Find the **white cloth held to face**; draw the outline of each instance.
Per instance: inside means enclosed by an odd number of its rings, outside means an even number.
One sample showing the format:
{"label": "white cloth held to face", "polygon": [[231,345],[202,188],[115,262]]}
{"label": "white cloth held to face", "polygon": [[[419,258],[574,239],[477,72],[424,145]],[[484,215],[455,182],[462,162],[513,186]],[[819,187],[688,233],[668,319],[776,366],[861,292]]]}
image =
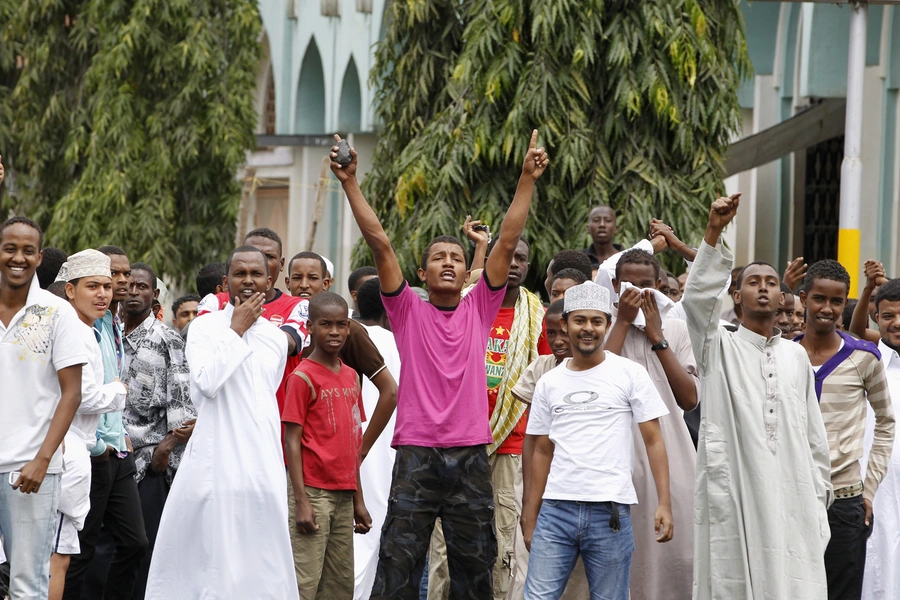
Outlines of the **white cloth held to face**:
{"label": "white cloth held to face", "polygon": [[[620,282],[620,294],[631,288],[637,289],[641,292],[646,290],[652,292],[660,315],[663,329],[665,328],[665,324],[668,312],[674,307],[675,303],[666,295],[657,289],[653,288],[648,288],[640,289],[628,282]],[[645,330],[646,320],[643,311],[639,310],[636,317],[632,323],[636,327],[641,330]]]}

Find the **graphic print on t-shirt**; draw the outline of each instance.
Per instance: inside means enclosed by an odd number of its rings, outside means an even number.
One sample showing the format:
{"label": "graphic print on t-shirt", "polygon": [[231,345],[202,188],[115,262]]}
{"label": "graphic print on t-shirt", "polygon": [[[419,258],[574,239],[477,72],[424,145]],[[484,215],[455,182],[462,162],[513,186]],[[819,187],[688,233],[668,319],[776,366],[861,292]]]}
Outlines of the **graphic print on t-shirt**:
{"label": "graphic print on t-shirt", "polygon": [[503,378],[505,371],[506,356],[510,333],[514,317],[514,308],[502,308],[495,319],[488,338],[485,360],[489,406],[492,411],[496,402],[500,384]]}

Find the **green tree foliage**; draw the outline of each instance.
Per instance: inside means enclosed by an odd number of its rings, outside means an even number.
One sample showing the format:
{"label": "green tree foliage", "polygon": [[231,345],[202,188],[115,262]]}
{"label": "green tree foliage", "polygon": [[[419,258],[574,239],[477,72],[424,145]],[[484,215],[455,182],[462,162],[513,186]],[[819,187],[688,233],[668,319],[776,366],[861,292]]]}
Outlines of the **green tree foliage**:
{"label": "green tree foliage", "polygon": [[0,152],[16,177],[14,195],[4,195],[0,208],[36,218],[46,229],[48,242],[70,251],[112,243],[128,249],[131,260],[145,260],[161,272],[183,279],[195,273],[198,266],[220,258],[233,242],[240,190],[234,171],[245,161],[245,151],[253,147],[255,73],[259,63],[261,23],[255,0],[0,0]]}
{"label": "green tree foliage", "polygon": [[[382,128],[364,190],[386,226],[407,276],[413,276],[421,250],[435,235],[459,232],[466,213],[497,226],[511,199],[532,128],[540,129],[539,144],[548,148],[552,166],[538,184],[525,236],[532,242],[532,281],[558,249],[585,247],[587,214],[593,205],[610,204],[619,212],[620,241],[632,242],[648,234],[650,218],[660,217],[684,237],[699,240],[710,202],[722,190],[723,154],[740,118],[737,96],[740,80],[750,72],[739,0],[459,0],[392,1],[388,10],[386,36],[378,47],[371,82],[377,86],[376,112]],[[368,259],[361,246],[355,257],[358,264]]]}

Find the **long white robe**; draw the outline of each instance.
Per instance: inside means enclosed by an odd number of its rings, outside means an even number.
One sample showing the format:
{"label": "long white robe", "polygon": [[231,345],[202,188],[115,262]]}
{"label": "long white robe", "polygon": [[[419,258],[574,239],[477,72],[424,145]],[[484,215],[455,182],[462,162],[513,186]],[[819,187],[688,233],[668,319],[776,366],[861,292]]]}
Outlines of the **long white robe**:
{"label": "long white robe", "polygon": [[767,339],[740,326],[736,333],[719,326],[720,293],[732,267],[733,258],[720,242],[716,249],[702,243],[688,281],[683,301],[694,353],[701,378],[702,412],[697,462],[694,507],[694,599],[789,600],[821,599],[827,596],[823,553],[830,537],[826,510],[832,499],[827,438],[814,389],[814,377],[804,348],[774,335]]}
{"label": "long white robe", "polygon": [[[670,542],[663,544],[656,542],[654,518],[658,500],[654,479],[639,426],[633,425],[633,440],[635,451],[633,482],[638,498],[638,504],[630,506],[635,548],[632,558],[630,584],[630,600],[654,600],[668,597],[686,599],[691,592],[692,582],[693,542],[693,511],[696,452],[684,418],[684,412],[678,405],[664,369],[647,336],[632,325],[628,329],[620,355],[636,362],[647,369],[669,413],[658,419],[663,436],[668,457],[671,501],[675,535]],[[696,388],[699,388],[699,378],[686,325],[683,320],[671,317],[666,319],[664,332],[670,348],[690,376]]]}
{"label": "long white robe", "polygon": [[[395,451],[390,445],[393,436],[396,412],[391,418],[384,430],[370,450],[360,469],[360,478],[366,506],[372,519],[372,530],[366,535],[354,535],[354,563],[355,577],[354,600],[368,600],[375,580],[381,532],[386,516]],[[395,381],[399,381],[400,371],[400,359],[393,334],[384,328],[376,326],[366,326],[367,332],[384,359],[385,365]],[[366,414],[372,416],[379,398],[379,391],[368,379],[363,378],[363,401]],[[363,422],[364,431],[369,422]]]}
{"label": "long white robe", "polygon": [[[863,600],[892,600],[900,598],[900,436],[895,436],[894,447],[887,473],[878,487],[873,503],[874,527],[867,543],[867,552],[862,596]],[[881,341],[879,345],[892,402],[900,402],[900,355]],[[869,453],[874,439],[875,415],[871,405],[867,404],[867,419],[863,458],[861,460],[861,472],[865,473]]]}
{"label": "long white robe", "polygon": [[287,341],[283,332],[262,317],[241,337],[229,328],[234,308],[230,303],[222,310],[199,317],[192,323],[185,353],[191,370],[191,399],[198,412],[197,422],[165,505],[154,550],[146,594],[147,600],[176,600],[252,598],[278,600],[298,599],[298,592],[288,529],[287,486],[280,440],[280,417],[275,395],[281,381],[286,360]]}

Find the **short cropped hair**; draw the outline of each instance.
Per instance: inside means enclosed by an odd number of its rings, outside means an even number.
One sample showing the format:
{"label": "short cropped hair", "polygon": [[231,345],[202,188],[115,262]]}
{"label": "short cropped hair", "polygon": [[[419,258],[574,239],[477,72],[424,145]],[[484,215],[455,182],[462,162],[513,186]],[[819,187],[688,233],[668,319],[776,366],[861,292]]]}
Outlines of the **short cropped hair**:
{"label": "short cropped hair", "polygon": [[219,262],[215,262],[206,265],[199,270],[196,276],[195,281],[197,291],[200,296],[204,297],[209,294],[214,294],[217,286],[221,285],[224,277],[227,273],[225,263]]}
{"label": "short cropped hair", "polygon": [[0,239],[6,228],[16,224],[24,224],[36,230],[39,235],[39,249],[41,249],[43,245],[43,233],[41,227],[32,219],[22,216],[12,216],[0,225]]}
{"label": "short cropped hair", "polygon": [[151,277],[152,289],[156,291],[158,283],[157,280],[157,276],[155,272],[148,264],[140,262],[131,264],[131,271],[133,272],[138,270],[147,272]]}
{"label": "short cropped hair", "polygon": [[375,267],[371,266],[363,266],[353,271],[348,278],[348,289],[350,292],[357,291],[361,285],[360,282],[364,278],[373,276],[377,277],[377,271]]}
{"label": "short cropped hair", "polygon": [[556,314],[563,315],[565,303],[564,299],[558,299],[549,305],[544,315]]}
{"label": "short cropped hair", "polygon": [[844,284],[848,294],[850,287],[850,276],[846,269],[837,261],[830,259],[825,259],[816,262],[809,266],[804,281],[804,288],[808,294],[813,282],[817,279],[823,279],[835,281]]}
{"label": "short cropped hair", "polygon": [[339,295],[331,292],[326,291],[313,296],[309,301],[309,319],[311,323],[315,320],[322,309],[329,306],[339,306],[343,311],[346,316],[348,312],[348,305],[345,299]]}
{"label": "short cropped hair", "polygon": [[359,309],[359,316],[363,319],[377,321],[385,314],[385,310],[381,295],[380,281],[377,277],[366,281],[357,289],[357,302]]}
{"label": "short cropped hair", "polygon": [[106,245],[98,248],[97,250],[102,253],[108,256],[126,256],[125,251],[120,247],[113,245]]}
{"label": "short cropped hair", "polygon": [[660,280],[660,274],[661,268],[657,259],[651,254],[639,248],[632,248],[622,253],[615,268],[615,278],[619,281],[623,265],[630,264],[651,266],[654,270],[656,280]]}
{"label": "short cropped hair", "polygon": [[461,241],[457,237],[446,235],[440,235],[431,240],[424,250],[421,256],[421,267],[423,270],[426,268],[427,260],[429,256],[431,248],[436,244],[441,243],[445,243],[454,244],[460,247],[464,256],[466,256],[466,250]]}
{"label": "short cropped hair", "polygon": [[320,262],[321,266],[321,270],[323,278],[327,276],[328,271],[326,262],[322,256],[316,253],[309,251],[303,251],[293,256],[288,263],[288,274],[290,271],[292,264],[295,260],[304,259],[316,260]]}
{"label": "short cropped hair", "polygon": [[66,252],[58,248],[52,247],[43,248],[43,252],[41,264],[37,267],[36,271],[39,281],[40,287],[49,290],[49,286],[54,282],[62,266],[66,261],[68,256]]}
{"label": "short cropped hair", "polygon": [[177,315],[178,310],[183,303],[190,302],[201,302],[202,298],[196,294],[188,294],[178,298],[173,302],[172,307],[173,316]]}
{"label": "short cropped hair", "polygon": [[587,279],[592,279],[593,275],[593,268],[591,264],[590,259],[583,251],[578,250],[566,249],[555,254],[549,269],[551,276],[555,276],[559,272],[564,269],[571,268],[581,271]]}
{"label": "short cropped hair", "polygon": [[582,271],[572,268],[566,268],[559,271],[553,278],[553,282],[560,279],[569,279],[575,281],[577,286],[589,280]]}
{"label": "short cropped hair", "polygon": [[739,290],[742,286],[744,275],[747,269],[752,266],[767,266],[773,269],[777,275],[778,271],[775,267],[766,261],[759,260],[750,263],[743,267],[741,267],[736,277],[735,277],[733,268],[732,272],[732,276],[734,280],[735,289]]}
{"label": "short cropped hair", "polygon": [[244,245],[236,248],[228,255],[225,265],[226,275],[230,273],[230,269],[233,258],[236,254],[243,253],[257,253],[262,257],[266,270],[267,275],[271,275],[268,272],[268,261],[264,253],[256,247],[248,245]]}
{"label": "short cropped hair", "polygon": [[879,287],[875,297],[875,304],[876,312],[878,312],[878,304],[883,300],[891,302],[895,302],[900,301],[900,279],[892,279]]}
{"label": "short cropped hair", "polygon": [[249,232],[244,238],[245,245],[248,239],[256,237],[266,238],[277,243],[279,248],[279,254],[281,253],[283,246],[281,238],[276,232],[269,228],[261,227],[262,228],[257,228]]}

